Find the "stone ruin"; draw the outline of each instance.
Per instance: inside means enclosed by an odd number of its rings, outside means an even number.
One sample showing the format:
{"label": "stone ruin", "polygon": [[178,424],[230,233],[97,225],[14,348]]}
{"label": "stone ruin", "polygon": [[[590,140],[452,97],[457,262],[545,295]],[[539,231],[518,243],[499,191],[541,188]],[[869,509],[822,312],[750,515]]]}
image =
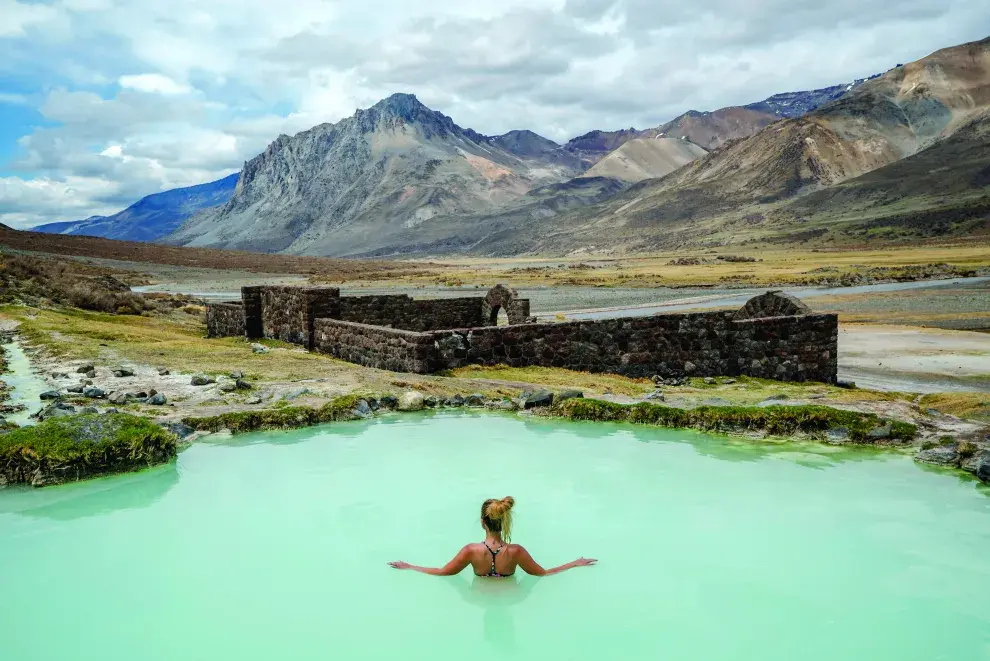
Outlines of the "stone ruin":
{"label": "stone ruin", "polygon": [[[836,382],[838,321],[835,314],[815,314],[799,300],[774,290],[752,298],[738,311],[717,311],[539,324],[530,315],[529,301],[505,285],[497,285],[483,297],[416,300],[406,295],[342,296],[337,288],[264,286],[242,287],[242,301],[207,304],[207,324],[209,337],[243,336],[249,339],[274,338],[368,367],[404,372],[427,373],[468,365],[549,366],[583,371],[615,373],[632,377],[729,376],[743,375],[790,381]],[[499,312],[504,310],[509,324],[498,325]]]}

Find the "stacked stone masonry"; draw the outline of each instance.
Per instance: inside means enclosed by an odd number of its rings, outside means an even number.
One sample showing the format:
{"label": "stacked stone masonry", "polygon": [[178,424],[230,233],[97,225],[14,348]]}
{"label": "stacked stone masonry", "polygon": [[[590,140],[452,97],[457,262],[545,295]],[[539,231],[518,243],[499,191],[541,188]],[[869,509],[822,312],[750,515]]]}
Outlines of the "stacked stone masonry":
{"label": "stacked stone masonry", "polygon": [[241,336],[245,334],[245,317],[243,303],[237,302],[211,304],[207,306],[207,325],[209,337],[218,337]]}
{"label": "stacked stone masonry", "polygon": [[[812,314],[802,303],[775,291],[753,298],[739,311],[660,315],[649,317],[542,324],[531,323],[528,301],[518,298],[512,289],[499,285],[485,297],[418,301],[402,296],[343,297],[333,288],[260,287],[260,322],[251,319],[250,291],[244,294],[244,327],[249,335],[260,324],[265,337],[275,337],[358,364],[395,371],[426,373],[467,365],[549,366],[592,372],[606,372],[634,376],[728,376],[745,375],[791,381],[836,381],[838,324],[836,315]],[[224,333],[220,315],[207,313],[211,337]],[[508,326],[495,326],[499,309],[507,309]]]}

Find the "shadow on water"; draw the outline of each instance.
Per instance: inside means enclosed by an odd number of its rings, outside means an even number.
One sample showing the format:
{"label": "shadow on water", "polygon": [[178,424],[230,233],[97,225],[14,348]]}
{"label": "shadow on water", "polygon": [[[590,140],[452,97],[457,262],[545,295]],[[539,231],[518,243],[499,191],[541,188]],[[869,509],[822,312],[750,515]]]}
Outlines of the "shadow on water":
{"label": "shadow on water", "polygon": [[508,651],[516,650],[515,623],[514,608],[527,599],[541,579],[525,575],[517,574],[509,578],[496,579],[474,576],[469,580],[464,580],[460,575],[441,579],[443,583],[454,589],[465,603],[481,610],[484,635],[486,641]]}
{"label": "shadow on water", "polygon": [[172,463],[134,473],[38,489],[27,487],[11,488],[0,500],[0,514],[18,514],[22,516],[60,521],[67,521],[119,511],[141,509],[151,506],[179,482],[180,477],[177,463]]}

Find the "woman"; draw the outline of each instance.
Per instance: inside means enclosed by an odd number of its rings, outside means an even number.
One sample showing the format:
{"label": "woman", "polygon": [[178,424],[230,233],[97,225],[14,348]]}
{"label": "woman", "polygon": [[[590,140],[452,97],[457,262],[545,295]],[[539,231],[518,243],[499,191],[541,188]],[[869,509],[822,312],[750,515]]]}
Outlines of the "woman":
{"label": "woman", "polygon": [[446,576],[457,574],[470,564],[476,576],[499,578],[512,576],[517,567],[521,567],[527,574],[541,576],[556,574],[571,568],[596,564],[597,560],[583,558],[546,570],[536,562],[524,547],[510,543],[512,517],[511,511],[515,501],[511,496],[500,500],[490,499],[484,502],[481,509],[481,523],[486,535],[484,542],[465,545],[451,561],[441,568],[419,567],[402,561],[390,562],[390,566],[397,569],[410,569],[431,575]]}

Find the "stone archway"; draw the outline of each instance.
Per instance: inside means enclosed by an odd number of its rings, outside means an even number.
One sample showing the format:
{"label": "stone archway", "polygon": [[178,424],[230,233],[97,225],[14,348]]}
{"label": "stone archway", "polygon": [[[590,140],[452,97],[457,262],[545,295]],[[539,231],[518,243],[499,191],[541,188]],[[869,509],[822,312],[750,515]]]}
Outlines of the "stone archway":
{"label": "stone archway", "polygon": [[779,290],[771,290],[749,299],[744,306],[735,313],[733,319],[737,321],[751,319],[786,316],[796,316],[810,314],[812,310],[798,299]]}
{"label": "stone archway", "polygon": [[502,284],[497,284],[488,292],[483,301],[482,312],[485,325],[492,326],[498,325],[499,312],[503,310],[510,325],[525,323],[529,322],[529,300],[518,298],[518,294],[514,289]]}

